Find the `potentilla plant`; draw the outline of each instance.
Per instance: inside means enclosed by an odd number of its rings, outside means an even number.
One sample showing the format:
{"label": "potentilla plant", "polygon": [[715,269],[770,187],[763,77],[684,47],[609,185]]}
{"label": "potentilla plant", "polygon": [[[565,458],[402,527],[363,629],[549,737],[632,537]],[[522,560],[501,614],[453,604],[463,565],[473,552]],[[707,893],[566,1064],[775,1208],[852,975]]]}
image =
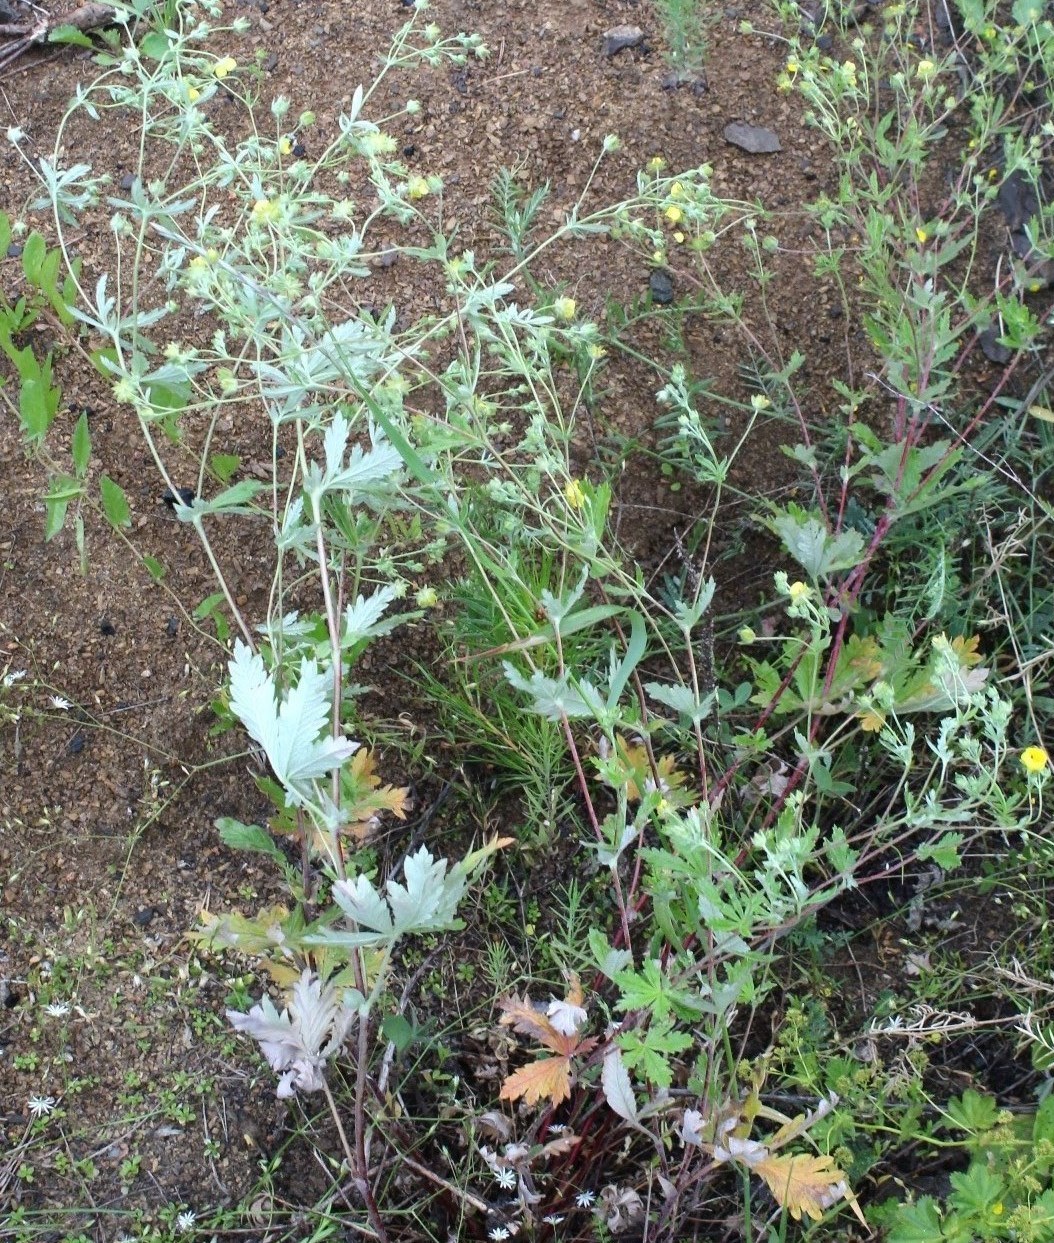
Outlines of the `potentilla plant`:
{"label": "potentilla plant", "polygon": [[[387,1237],[368,1153],[386,1102],[370,1069],[395,950],[409,937],[452,929],[470,876],[502,842],[500,838],[452,865],[421,847],[380,882],[356,852],[375,816],[405,812],[405,791],[382,785],[372,757],[357,741],[347,676],[367,644],[421,613],[392,613],[411,583],[455,544],[501,635],[486,648],[517,705],[560,731],[576,786],[587,849],[610,883],[612,927],[594,930],[575,965],[595,978],[542,1009],[520,996],[504,1000],[505,1022],[546,1049],[535,1069],[506,1078],[501,1095],[524,1109],[566,1110],[582,1142],[545,1148],[552,1214],[586,1194],[581,1163],[615,1161],[627,1126],[669,1186],[657,1222],[663,1229],[691,1211],[719,1165],[759,1177],[791,1215],[819,1217],[852,1194],[830,1155],[786,1150],[837,1104],[829,1099],[799,1119],[780,1118],[761,1103],[764,1066],[742,1067],[734,1031],[769,990],[777,940],[851,886],[887,876],[908,857],[954,866],[969,831],[1021,829],[1036,815],[1046,767],[1022,775],[1009,742],[1011,711],[980,665],[978,645],[965,635],[924,634],[896,608],[865,613],[860,602],[884,539],[897,524],[955,495],[960,434],[936,442],[923,436],[948,385],[957,338],[947,295],[931,278],[945,261],[928,250],[905,268],[921,352],[891,344],[882,381],[896,390],[891,434],[853,427],[860,449],[832,502],[793,380],[800,361],[771,358],[719,280],[722,247],[743,244],[756,263],[761,299],[777,241],[761,208],[718,198],[706,166],[671,176],[654,160],[626,202],[590,211],[584,192],[551,236],[536,237],[540,197],[497,186],[511,256],[504,263],[460,248],[438,225],[441,179],[409,173],[386,126],[419,107],[411,98],[394,117],[369,117],[380,80],[399,70],[487,55],[475,36],[447,38],[417,15],[399,32],[374,84],[357,89],[333,139],[309,156],[316,118],[279,97],[264,111],[223,46],[209,7],[185,8],[136,45],[127,28],[152,5],[119,8],[126,42],[115,41],[100,79],[78,93],[69,115],[103,123],[134,109],[143,139],[137,177],[120,196],[86,165],[41,169],[68,258],[74,222],[104,200],[111,213],[114,264],[82,291],[76,317],[102,345],[94,358],[138,423],[179,517],[201,540],[237,633],[223,705],[269,764],[270,829],[222,821],[228,843],[269,854],[285,876],[295,906],[207,921],[201,936],[257,957],[283,994],[231,1019],[260,1044],[284,1095],[323,1092],[373,1232]],[[707,312],[740,325],[768,380],[742,407],[748,429],[730,449],[712,435],[683,366],[664,373],[656,398],[675,422],[679,462],[710,490],[699,563],[688,564],[679,593],[654,591],[611,533],[612,486],[572,467],[575,424],[613,348],[567,292],[547,289],[531,270],[549,247],[611,234],[662,268],[681,254]],[[771,507],[761,515],[796,569],[775,577],[772,631],[740,633],[750,683],[733,690],[714,667],[710,541],[734,459],[775,403],[799,417],[804,443],[794,453],[818,488],[815,505]],[[396,226],[407,231],[399,252],[431,282],[443,311],[401,326],[394,308],[345,315]],[[273,536],[272,605],[263,621],[244,616],[213,532],[244,520],[266,521]],[[235,477],[241,462],[223,449],[224,418],[262,419],[272,445],[270,481]],[[330,1087],[331,1065],[354,1042],[354,1126],[349,1137]],[[221,88],[245,105],[246,138],[221,135],[202,105]],[[526,1176],[538,1153],[483,1157],[524,1185],[521,1220],[546,1225]],[[605,1198],[605,1228],[634,1220],[636,1188],[616,1188]],[[850,805],[851,775],[874,763],[884,778],[863,809]],[[872,528],[845,519],[854,479],[878,512]],[[290,606],[292,577],[316,589],[315,608]],[[120,489],[102,496],[112,522],[130,521]],[[195,462],[194,488],[181,493],[174,460]],[[272,839],[285,834],[300,847],[299,870]],[[764,1136],[752,1130],[757,1117],[780,1124]],[[390,1139],[408,1150],[413,1139],[394,1127]],[[609,135],[597,163],[619,146]]]}

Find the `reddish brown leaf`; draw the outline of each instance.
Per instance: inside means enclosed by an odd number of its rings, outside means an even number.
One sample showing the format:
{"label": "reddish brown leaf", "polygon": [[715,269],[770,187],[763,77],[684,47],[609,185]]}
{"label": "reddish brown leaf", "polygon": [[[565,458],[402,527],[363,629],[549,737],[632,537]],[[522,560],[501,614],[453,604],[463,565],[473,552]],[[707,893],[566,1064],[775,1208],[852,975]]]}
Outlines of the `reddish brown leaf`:
{"label": "reddish brown leaf", "polygon": [[522,1097],[528,1105],[533,1105],[544,1099],[556,1105],[570,1096],[570,1058],[566,1056],[539,1059],[516,1071],[505,1080],[499,1096],[504,1100],[515,1100]]}

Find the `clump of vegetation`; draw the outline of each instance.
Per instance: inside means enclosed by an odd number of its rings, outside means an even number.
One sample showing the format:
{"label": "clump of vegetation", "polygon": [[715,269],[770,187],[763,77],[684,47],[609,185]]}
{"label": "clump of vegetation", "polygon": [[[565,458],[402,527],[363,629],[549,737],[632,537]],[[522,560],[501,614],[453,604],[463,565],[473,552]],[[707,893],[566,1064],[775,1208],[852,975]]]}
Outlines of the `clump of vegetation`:
{"label": "clump of vegetation", "polygon": [[[26,275],[79,326],[217,577],[207,611],[230,650],[218,714],[266,759],[267,824],[218,821],[224,843],[274,860],[285,902],[203,921],[193,934],[200,951],[235,954],[259,967],[259,1000],[230,1006],[229,1022],[258,1045],[285,1100],[326,1102],[314,1141],[333,1180],[313,1213],[380,1238],[607,1238],[632,1230],[667,1239],[703,1229],[716,1192],[735,1205],[745,1233],[785,1238],[791,1220],[839,1238],[869,1211],[867,1176],[902,1143],[936,1135],[927,1052],[955,998],[931,998],[927,1015],[859,1015],[859,1039],[847,1046],[823,1006],[796,997],[820,989],[836,937],[819,918],[858,890],[970,873],[992,884],[1007,850],[1036,884],[1050,871],[1037,842],[1049,772],[1049,701],[1030,692],[1049,662],[1046,605],[1026,589],[1049,555],[1048,504],[1027,480],[1049,400],[1036,364],[1047,334],[1051,209],[1042,198],[1050,125],[1024,130],[1010,103],[1050,96],[1054,32],[1038,12],[971,4],[958,12],[970,46],[919,51],[912,7],[887,6],[879,30],[837,30],[838,57],[800,38],[796,11],[768,36],[788,41],[781,89],[800,93],[841,167],[840,194],[810,206],[820,243],[809,259],[868,337],[833,383],[839,407],[815,419],[801,353],[782,354],[766,299],[784,250],[779,216],[717,195],[708,166],[670,171],[657,156],[621,203],[593,205],[591,181],[551,235],[539,225],[545,195],[502,177],[494,192],[505,244],[489,255],[462,249],[441,223],[442,179],[405,167],[377,86],[408,69],[486,57],[475,36],[446,37],[417,14],[399,31],[375,83],[357,88],[332,140],[305,154],[316,119],[280,96],[265,109],[200,5],[135,41],[130,26],[154,7],[136,0],[69,115],[106,125],[132,108],[142,127],[143,164],[123,198],[88,166],[39,166],[69,275],[60,297],[54,260],[27,263]],[[501,891],[480,879],[517,841],[503,828],[449,860],[422,843],[393,861],[370,838],[379,819],[409,814],[409,792],[382,777],[351,677],[365,651],[405,625],[425,625],[441,602],[449,612],[432,689],[453,748],[470,742],[500,784],[523,787],[528,845],[555,848],[564,833],[590,890],[566,897],[564,929],[532,979],[493,950],[471,1034],[488,1071],[469,1086],[441,1069],[450,1047],[471,1035],[460,1013],[427,1034],[410,1019],[415,953],[442,946],[473,915],[498,922],[517,962],[541,952],[535,921],[511,919]],[[577,456],[574,431],[618,356],[650,369],[661,415],[660,468],[699,497],[698,516],[665,580],[650,578],[617,537],[615,479]],[[601,234],[678,277],[691,298],[660,316],[708,316],[738,333],[745,370],[736,388],[721,392],[677,355],[642,360],[628,315],[601,325],[545,280],[540,257],[557,244],[588,250]],[[967,1125],[971,1161],[942,1210],[932,1198],[879,1212],[894,1239],[1040,1237],[1050,1195],[1046,1106],[1024,1131],[966,1095],[939,1115]],[[798,499],[752,498],[752,531],[774,549],[770,588],[758,607],[722,615],[719,602],[735,464],[772,420],[788,430]],[[214,533],[262,518],[274,535],[270,610],[246,617]],[[347,312],[395,230],[434,299],[427,313]],[[1027,249],[987,284],[975,258],[1006,186],[1034,187]],[[89,285],[72,256],[75,222],[104,201],[109,209],[114,262]],[[244,477],[220,430],[229,413],[261,422],[272,449],[268,479]],[[87,427],[49,498],[49,532],[86,496]],[[1019,1038],[1049,1048],[1046,1002],[1020,990]],[[243,105],[243,137],[221,134],[203,105],[221,88]],[[700,54],[693,6],[666,5],[685,68]],[[726,289],[721,256],[734,246],[752,257],[753,288]],[[1005,359],[989,393],[967,380],[966,363],[981,350]],[[130,526],[131,502],[107,480],[99,502],[115,527]],[[929,160],[957,158],[951,191],[927,189]],[[44,440],[49,419],[27,405],[26,438]],[[787,987],[799,951],[808,964],[802,988]],[[717,402],[736,417],[731,433],[711,416]],[[1022,402],[1013,378],[1038,374]],[[914,1032],[910,1057],[889,1049]],[[593,168],[619,148],[609,135]]]}

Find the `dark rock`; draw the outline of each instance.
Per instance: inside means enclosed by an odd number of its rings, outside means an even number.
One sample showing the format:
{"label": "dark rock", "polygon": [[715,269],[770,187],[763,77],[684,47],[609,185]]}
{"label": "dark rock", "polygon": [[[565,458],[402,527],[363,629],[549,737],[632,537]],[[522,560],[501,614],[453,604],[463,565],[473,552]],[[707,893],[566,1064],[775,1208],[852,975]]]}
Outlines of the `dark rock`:
{"label": "dark rock", "polygon": [[23,251],[23,246],[15,241],[9,244],[6,252],[7,258],[16,258],[20,257]]}
{"label": "dark rock", "polygon": [[153,907],[143,907],[136,911],[133,917],[134,924],[138,927],[146,927],[154,918],[157,912]]}
{"label": "dark rock", "polygon": [[177,502],[185,506],[191,506],[195,498],[194,490],[190,488],[180,487],[174,492],[170,489],[166,489],[161,498],[170,509],[175,509]]}
{"label": "dark rock", "polygon": [[84,751],[86,744],[86,737],[82,731],[78,731],[70,738],[66,748],[68,754],[73,755],[77,755]]}
{"label": "dark rock", "polygon": [[126,173],[119,179],[119,188],[123,191],[128,192],[132,190],[136,182],[136,176],[132,173]]}
{"label": "dark rock", "polygon": [[168,618],[166,625],[166,633],[169,638],[175,638],[179,630],[179,618],[173,615]]}
{"label": "dark rock", "polygon": [[649,289],[652,300],[659,305],[666,305],[672,302],[674,297],[674,287],[673,280],[669,272],[661,268],[656,268],[651,273],[649,279]]}
{"label": "dark rock", "polygon": [[981,349],[987,359],[999,365],[1007,363],[1012,358],[1012,351],[1006,346],[1000,343],[998,339],[1000,334],[993,326],[981,331],[979,338]]}
{"label": "dark rock", "polygon": [[1039,199],[1034,185],[1021,170],[1016,170],[1003,180],[998,190],[996,201],[999,209],[1003,215],[1009,230],[1014,231],[1020,230],[1039,210]]}
{"label": "dark rock", "polygon": [[630,25],[618,25],[603,32],[603,42],[602,49],[605,56],[612,57],[621,51],[641,45],[644,39],[644,33],[641,28]]}
{"label": "dark rock", "polygon": [[817,36],[815,43],[820,50],[829,51],[833,48],[834,42],[833,36],[828,33],[824,33]]}
{"label": "dark rock", "polygon": [[752,154],[773,153],[782,150],[779,138],[772,130],[739,122],[732,122],[723,129],[723,136],[726,141]]}

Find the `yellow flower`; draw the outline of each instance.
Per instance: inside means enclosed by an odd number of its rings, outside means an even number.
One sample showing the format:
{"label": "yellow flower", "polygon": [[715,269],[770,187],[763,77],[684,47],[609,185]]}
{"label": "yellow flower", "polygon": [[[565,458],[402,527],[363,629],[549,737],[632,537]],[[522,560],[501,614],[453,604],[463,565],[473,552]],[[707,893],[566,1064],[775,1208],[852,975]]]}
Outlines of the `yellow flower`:
{"label": "yellow flower", "polygon": [[576,310],[576,302],[573,298],[562,296],[555,299],[552,307],[555,318],[563,322],[569,322],[574,318]]}
{"label": "yellow flower", "polygon": [[682,184],[679,182],[674,182],[669,189],[670,197],[675,198],[682,197],[684,193]]}
{"label": "yellow flower", "polygon": [[412,200],[418,200],[430,194],[431,188],[426,178],[419,175],[412,175],[407,182],[407,195]]}
{"label": "yellow flower", "polygon": [[586,496],[583,488],[581,482],[576,479],[571,479],[565,485],[563,490],[565,499],[570,508],[577,510],[582,509],[586,502]]}
{"label": "yellow flower", "polygon": [[607,350],[602,346],[594,343],[589,345],[587,352],[590,359],[594,361],[598,361],[607,355]]}
{"label": "yellow flower", "polygon": [[788,591],[792,603],[796,604],[809,598],[811,594],[811,588],[803,582],[799,580],[789,584]]}
{"label": "yellow flower", "polygon": [[762,394],[755,394],[751,396],[751,406],[757,412],[763,411],[771,407],[772,403],[768,397]]}
{"label": "yellow flower", "polygon": [[929,235],[926,229],[916,226],[915,233],[917,239],[920,244],[924,244],[928,239]]}
{"label": "yellow flower", "polygon": [[293,144],[292,139],[287,136],[281,138],[278,144],[278,149],[281,155],[286,156],[291,155],[293,148]]}
{"label": "yellow flower", "polygon": [[673,235],[675,241],[679,244],[683,244],[685,240],[685,234],[680,231],[676,231]]}
{"label": "yellow flower", "polygon": [[1046,771],[1049,764],[1049,758],[1047,752],[1040,746],[1030,746],[1023,750],[1020,757],[1021,764],[1030,775],[1038,775]]}
{"label": "yellow flower", "polygon": [[915,76],[923,81],[927,81],[934,76],[937,71],[937,67],[934,62],[928,59],[923,59],[917,65],[915,71]]}
{"label": "yellow flower", "polygon": [[212,72],[215,77],[219,79],[224,79],[237,67],[237,63],[236,59],[230,56],[226,56],[212,65]]}
{"label": "yellow flower", "polygon": [[657,155],[649,159],[646,166],[647,170],[653,173],[659,173],[666,165],[666,160],[662,157]]}
{"label": "yellow flower", "polygon": [[196,102],[200,97],[200,91],[196,88],[190,85],[187,90],[187,96],[190,103]]}
{"label": "yellow flower", "polygon": [[675,205],[672,205],[665,210],[664,214],[667,220],[672,224],[677,225],[683,218],[684,214],[681,208]]}
{"label": "yellow flower", "polygon": [[799,71],[800,66],[798,61],[792,57],[787,60],[785,68],[788,74],[793,75]]}
{"label": "yellow flower", "polygon": [[260,199],[255,201],[251,210],[251,219],[257,223],[268,224],[273,223],[277,220],[280,213],[279,205],[276,201],[268,199]]}

